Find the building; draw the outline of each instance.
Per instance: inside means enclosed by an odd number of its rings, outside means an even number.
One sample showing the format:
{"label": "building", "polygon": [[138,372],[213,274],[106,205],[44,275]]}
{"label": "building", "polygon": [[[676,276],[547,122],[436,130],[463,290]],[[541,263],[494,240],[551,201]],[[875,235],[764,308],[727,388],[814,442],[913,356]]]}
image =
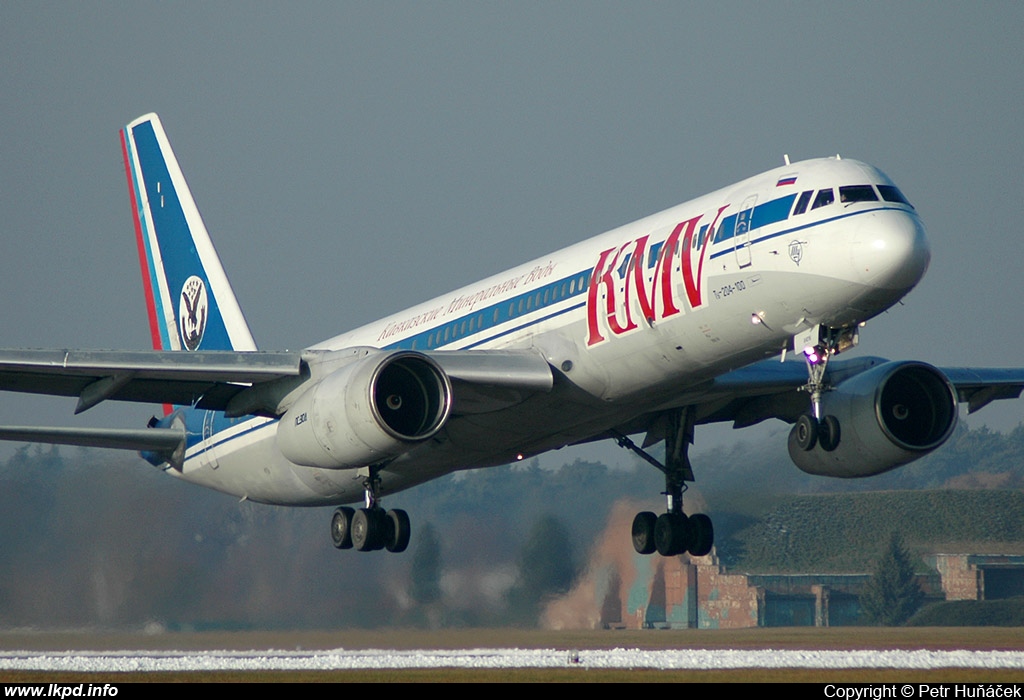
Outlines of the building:
{"label": "building", "polygon": [[[769,626],[833,626],[862,624],[859,594],[872,576],[868,574],[757,574],[726,572],[714,550],[707,557],[632,557],[633,572],[623,572],[609,564],[596,577],[597,599],[601,601],[600,624],[607,628],[684,628],[717,629]],[[1024,555],[936,554],[925,559],[935,572],[918,577],[929,600],[990,600],[1024,595]]]}

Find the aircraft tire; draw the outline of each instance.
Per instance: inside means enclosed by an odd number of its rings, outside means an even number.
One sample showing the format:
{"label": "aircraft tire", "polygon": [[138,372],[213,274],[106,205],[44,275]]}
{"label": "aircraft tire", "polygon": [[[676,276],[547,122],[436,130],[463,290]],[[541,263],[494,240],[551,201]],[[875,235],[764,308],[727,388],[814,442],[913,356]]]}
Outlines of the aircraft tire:
{"label": "aircraft tire", "polygon": [[833,451],[838,447],[840,439],[840,424],[838,419],[832,415],[826,415],[820,422],[818,434],[818,442],[822,449],[827,452]]}
{"label": "aircraft tire", "polygon": [[653,512],[639,512],[635,517],[632,526],[632,540],[635,551],[640,554],[647,555],[654,553],[656,551],[654,534],[657,517]]}
{"label": "aircraft tire", "polygon": [[696,556],[704,556],[711,552],[714,540],[713,524],[711,518],[705,514],[695,514],[689,518],[691,534],[691,539],[690,546],[688,550],[691,555]]}
{"label": "aircraft tire", "polygon": [[378,508],[370,509],[363,508],[355,511],[352,520],[351,536],[354,547],[359,551],[370,551],[382,548],[385,534],[385,520],[382,516],[384,512]]}
{"label": "aircraft tire", "polygon": [[661,556],[674,556],[686,552],[690,543],[691,535],[689,520],[683,513],[665,513],[657,517],[654,532],[655,547]]}
{"label": "aircraft tire", "polygon": [[354,513],[354,509],[347,507],[340,507],[333,513],[331,524],[331,535],[334,546],[339,549],[350,549],[353,547],[351,526]]}
{"label": "aircraft tire", "polygon": [[798,419],[793,429],[797,445],[802,451],[809,451],[813,449],[818,439],[819,428],[818,423],[814,418],[807,414],[803,414]]}
{"label": "aircraft tire", "polygon": [[399,553],[405,551],[408,546],[411,535],[411,526],[410,519],[406,511],[399,509],[387,511],[386,517],[390,524],[387,540],[385,546],[388,552]]}

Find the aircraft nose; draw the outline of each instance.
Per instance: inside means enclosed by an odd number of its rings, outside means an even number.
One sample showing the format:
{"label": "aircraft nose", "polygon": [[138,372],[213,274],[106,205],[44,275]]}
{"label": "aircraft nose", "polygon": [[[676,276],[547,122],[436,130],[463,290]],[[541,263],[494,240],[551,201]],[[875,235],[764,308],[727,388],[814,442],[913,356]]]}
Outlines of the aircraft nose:
{"label": "aircraft nose", "polygon": [[859,226],[851,247],[851,260],[856,276],[864,283],[879,289],[908,290],[917,284],[926,272],[930,259],[930,252],[924,227],[918,216],[911,212],[889,210],[870,213],[859,222]]}

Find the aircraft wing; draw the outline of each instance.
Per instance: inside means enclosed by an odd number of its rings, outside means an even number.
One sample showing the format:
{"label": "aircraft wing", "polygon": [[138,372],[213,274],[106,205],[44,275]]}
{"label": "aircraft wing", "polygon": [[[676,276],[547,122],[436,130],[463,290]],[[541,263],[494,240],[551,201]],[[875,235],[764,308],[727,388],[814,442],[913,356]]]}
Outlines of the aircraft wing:
{"label": "aircraft wing", "polygon": [[[310,365],[317,365],[328,353],[314,351],[298,352],[240,352],[226,351],[182,352],[178,351],[30,350],[0,350],[0,390],[63,396],[78,396],[77,414],[105,400],[185,405],[203,409],[228,411],[230,415],[274,414],[275,401],[310,378]],[[530,351],[480,351],[429,353],[451,379],[459,413],[481,413],[518,403],[527,395],[550,390],[554,380],[549,366],[541,356]]]}
{"label": "aircraft wing", "polygon": [[79,396],[75,412],[79,413],[105,400],[177,404],[224,410],[235,395],[254,384],[300,376],[302,361],[301,353],[281,352],[176,352],[158,351],[0,350],[0,390],[63,396]]}
{"label": "aircraft wing", "polygon": [[[230,415],[280,415],[277,401],[319,374],[317,369],[328,355],[359,355],[381,351],[371,348],[352,348],[341,352],[309,351],[297,352],[0,350],[0,390],[78,397],[76,414],[106,400],[187,405],[202,409],[226,411]],[[804,362],[765,360],[687,388],[673,399],[616,428],[620,434],[647,432],[646,445],[665,437],[662,416],[674,408],[692,407],[696,424],[731,421],[738,429],[773,417],[791,423],[807,411],[808,395],[800,390],[808,380]],[[553,389],[555,376],[544,358],[535,352],[503,350],[425,352],[451,379],[454,402],[453,416],[490,414],[516,424],[524,416],[502,412]],[[90,445],[164,449],[181,436],[178,430],[159,435],[151,429],[139,431],[89,430],[8,426],[0,429],[0,438]],[[1024,390],[1024,369],[941,368],[960,400],[973,412],[994,400],[1018,398]],[[830,362],[828,380],[835,387],[848,379],[889,362],[881,357],[863,357]],[[534,409],[545,405],[546,399],[539,397],[540,404],[530,402]],[[606,438],[603,433],[579,441]]]}
{"label": "aircraft wing", "polygon": [[[76,414],[106,400],[189,405],[204,409],[227,410],[232,398],[256,385],[275,381],[298,385],[308,376],[309,353],[208,351],[204,352],[0,349],[0,390],[79,397]],[[804,363],[767,360],[732,371],[692,388],[671,403],[676,406],[691,405],[699,407],[698,423],[732,420],[740,428],[772,417],[792,422],[806,410],[806,394],[796,391],[808,381]],[[428,353],[452,378],[464,412],[480,412],[517,402],[513,397],[551,390],[553,380],[550,369],[540,356],[529,352],[481,350]],[[1018,398],[1024,390],[1024,369],[941,368],[972,413],[994,400]],[[832,361],[828,374],[833,385],[887,361],[876,356]]]}
{"label": "aircraft wing", "polygon": [[[771,418],[777,418],[791,423],[808,410],[808,393],[800,390],[809,378],[803,361],[780,362],[772,358],[722,375],[692,388],[666,408],[693,406],[696,410],[696,424],[731,421],[737,429]],[[959,401],[968,405],[968,412],[973,413],[994,400],[1019,398],[1024,390],[1024,368],[938,368],[954,387]],[[831,362],[827,374],[828,380],[834,387],[852,377],[889,362],[884,358],[869,356]],[[645,428],[642,422],[652,423],[652,414],[648,415],[639,425],[619,427],[621,432],[639,432]]]}
{"label": "aircraft wing", "polygon": [[1024,369],[987,369],[965,368],[945,368],[941,371],[946,375],[957,389],[959,401],[968,403],[968,413],[973,413],[994,400],[1019,398],[1024,388]]}

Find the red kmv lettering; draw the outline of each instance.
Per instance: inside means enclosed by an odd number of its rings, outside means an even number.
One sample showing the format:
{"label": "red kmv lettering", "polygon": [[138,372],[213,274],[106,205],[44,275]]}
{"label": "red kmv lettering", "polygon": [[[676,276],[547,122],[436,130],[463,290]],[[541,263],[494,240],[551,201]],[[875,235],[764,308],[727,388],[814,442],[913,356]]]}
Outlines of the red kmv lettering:
{"label": "red kmv lettering", "polygon": [[[661,246],[649,288],[644,275],[649,236],[645,235],[620,246],[602,251],[591,276],[587,302],[588,332],[587,345],[591,346],[607,340],[602,333],[600,297],[604,295],[603,315],[605,324],[612,335],[620,335],[637,328],[638,324],[633,318],[633,310],[637,308],[648,324],[681,313],[674,294],[673,274],[677,258],[681,259],[683,284],[690,308],[699,308],[702,304],[700,284],[704,258],[714,234],[716,223],[727,205],[718,209],[703,241],[699,242],[699,254],[695,255],[693,238],[703,215],[679,223]],[[629,259],[619,304],[616,272],[628,255]]]}

